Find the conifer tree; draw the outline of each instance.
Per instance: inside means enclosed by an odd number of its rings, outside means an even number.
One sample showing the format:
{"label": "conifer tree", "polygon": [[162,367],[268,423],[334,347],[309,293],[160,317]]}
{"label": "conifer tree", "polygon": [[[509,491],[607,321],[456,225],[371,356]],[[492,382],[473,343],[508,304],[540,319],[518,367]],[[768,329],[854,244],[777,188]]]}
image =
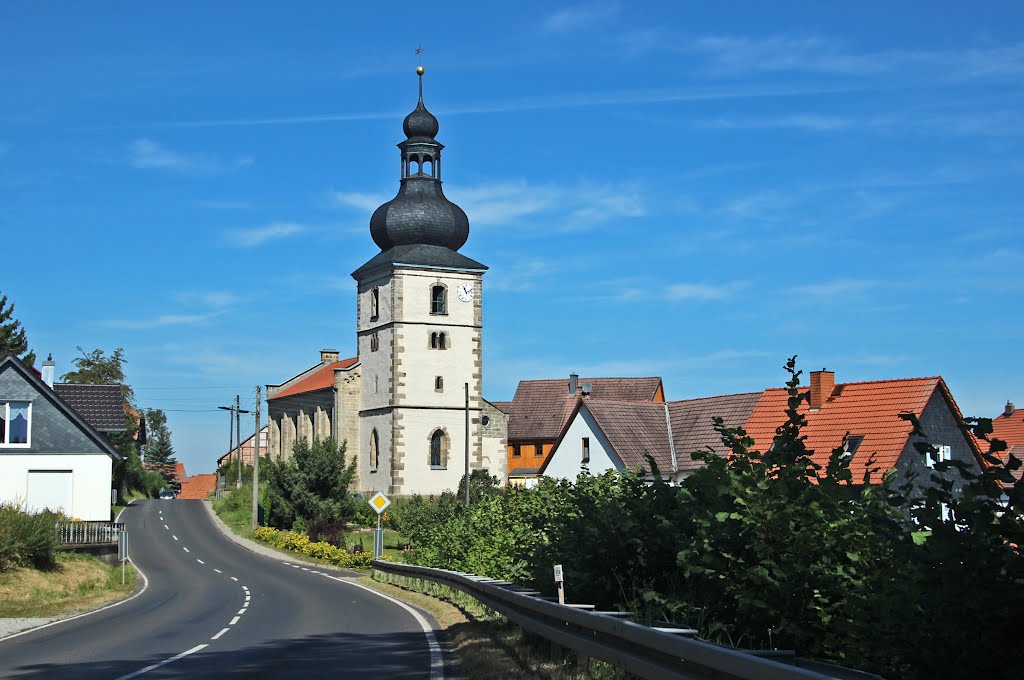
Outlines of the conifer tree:
{"label": "conifer tree", "polygon": [[0,295],[0,356],[12,354],[20,358],[23,363],[28,367],[34,366],[35,358],[34,352],[29,351],[25,331],[18,320],[12,319],[14,304],[7,305],[8,299],[6,295]]}

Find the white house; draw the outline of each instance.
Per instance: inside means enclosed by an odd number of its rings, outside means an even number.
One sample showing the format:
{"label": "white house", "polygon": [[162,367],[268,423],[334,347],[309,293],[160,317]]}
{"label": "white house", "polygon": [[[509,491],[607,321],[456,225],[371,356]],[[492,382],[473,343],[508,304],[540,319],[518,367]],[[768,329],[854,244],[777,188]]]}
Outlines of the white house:
{"label": "white house", "polygon": [[596,475],[609,470],[634,472],[641,468],[650,476],[651,466],[646,456],[652,456],[662,477],[676,483],[702,464],[692,458],[692,453],[709,447],[721,449],[721,443],[713,424],[713,417],[722,417],[726,426],[736,427],[744,424],[761,396],[760,392],[668,402],[649,402],[579,399],[548,460],[540,472],[542,476],[573,480],[585,469]]}
{"label": "white house", "polygon": [[[62,399],[51,386],[11,355],[0,357],[0,501],[17,503],[30,511],[50,509],[81,520],[109,521],[113,462],[121,458],[108,440]],[[44,378],[52,384],[53,363],[49,360],[44,366]]]}

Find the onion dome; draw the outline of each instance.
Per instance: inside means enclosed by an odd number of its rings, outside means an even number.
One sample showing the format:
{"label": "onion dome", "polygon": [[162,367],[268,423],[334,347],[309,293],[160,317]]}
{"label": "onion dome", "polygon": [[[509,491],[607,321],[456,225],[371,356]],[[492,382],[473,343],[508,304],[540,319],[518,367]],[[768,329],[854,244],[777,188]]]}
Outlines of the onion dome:
{"label": "onion dome", "polygon": [[402,160],[401,184],[398,196],[377,208],[370,220],[370,232],[375,243],[384,251],[398,246],[423,245],[441,246],[456,252],[467,241],[469,233],[469,221],[464,211],[445,197],[442,190],[440,169],[442,144],[434,138],[438,130],[438,121],[424,106],[422,94],[422,81],[423,69],[419,66],[419,99],[416,107],[404,120],[403,129],[408,139],[398,145]]}

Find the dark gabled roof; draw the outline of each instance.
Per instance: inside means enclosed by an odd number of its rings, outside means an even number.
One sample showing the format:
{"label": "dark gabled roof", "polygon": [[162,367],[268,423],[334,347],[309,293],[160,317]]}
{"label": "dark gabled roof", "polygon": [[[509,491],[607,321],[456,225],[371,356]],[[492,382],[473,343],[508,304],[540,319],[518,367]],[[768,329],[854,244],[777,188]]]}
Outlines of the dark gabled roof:
{"label": "dark gabled roof", "polygon": [[509,477],[532,477],[537,476],[540,471],[540,468],[532,467],[518,467],[509,472]]}
{"label": "dark gabled roof", "polygon": [[652,402],[661,384],[661,377],[644,377],[640,378],[579,378],[575,396],[568,393],[568,379],[528,380],[520,382],[514,397],[508,431],[508,440],[553,440],[559,437],[563,428],[573,412],[584,385],[591,384],[591,391],[587,399],[591,401],[606,400]]}
{"label": "dark gabled roof", "polygon": [[66,403],[100,433],[123,432],[126,428],[125,404],[120,385],[54,383],[53,389],[61,398]]}
{"label": "dark gabled roof", "polygon": [[586,399],[582,404],[592,415],[627,470],[635,471],[641,468],[649,472],[651,467],[645,456],[650,455],[656,462],[660,471],[664,473],[674,473],[672,453],[668,432],[667,405],[662,402],[635,402]]}
{"label": "dark gabled roof", "polygon": [[405,265],[415,267],[483,271],[487,270],[486,266],[444,246],[422,244],[398,245],[379,253],[351,274],[357,281],[375,270]]}
{"label": "dark gabled roof", "polygon": [[713,418],[721,417],[726,427],[734,428],[743,426],[755,408],[762,393],[758,392],[726,395],[669,402],[669,408],[678,472],[687,472],[701,467],[702,463],[693,460],[691,453],[709,448],[721,451],[721,438],[714,428]]}
{"label": "dark gabled roof", "polygon": [[[32,370],[27,369],[18,358],[10,354],[0,356],[0,371],[6,366],[10,366],[17,372],[41,394],[46,395],[53,395],[52,401],[56,408],[72,421],[75,425],[105,453],[116,460],[121,460],[122,456],[102,434],[69,405]],[[122,409],[122,417],[121,426],[124,430],[124,413]]]}

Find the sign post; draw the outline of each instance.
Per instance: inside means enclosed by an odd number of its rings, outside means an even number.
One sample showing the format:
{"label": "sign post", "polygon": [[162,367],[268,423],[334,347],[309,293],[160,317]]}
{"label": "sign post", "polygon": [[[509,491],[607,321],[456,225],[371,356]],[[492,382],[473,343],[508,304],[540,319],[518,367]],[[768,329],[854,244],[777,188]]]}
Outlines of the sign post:
{"label": "sign post", "polygon": [[392,502],[381,492],[377,492],[368,502],[377,514],[377,526],[374,532],[374,542],[373,555],[374,559],[380,559],[383,555],[384,540],[383,539],[383,530],[381,526],[381,515]]}
{"label": "sign post", "polygon": [[559,604],[565,604],[565,596],[563,572],[562,565],[554,565],[554,580],[556,584]]}
{"label": "sign post", "polygon": [[126,563],[128,560],[128,546],[127,529],[123,525],[118,533],[118,558],[121,562],[122,568],[122,585],[125,585],[126,575]]}

